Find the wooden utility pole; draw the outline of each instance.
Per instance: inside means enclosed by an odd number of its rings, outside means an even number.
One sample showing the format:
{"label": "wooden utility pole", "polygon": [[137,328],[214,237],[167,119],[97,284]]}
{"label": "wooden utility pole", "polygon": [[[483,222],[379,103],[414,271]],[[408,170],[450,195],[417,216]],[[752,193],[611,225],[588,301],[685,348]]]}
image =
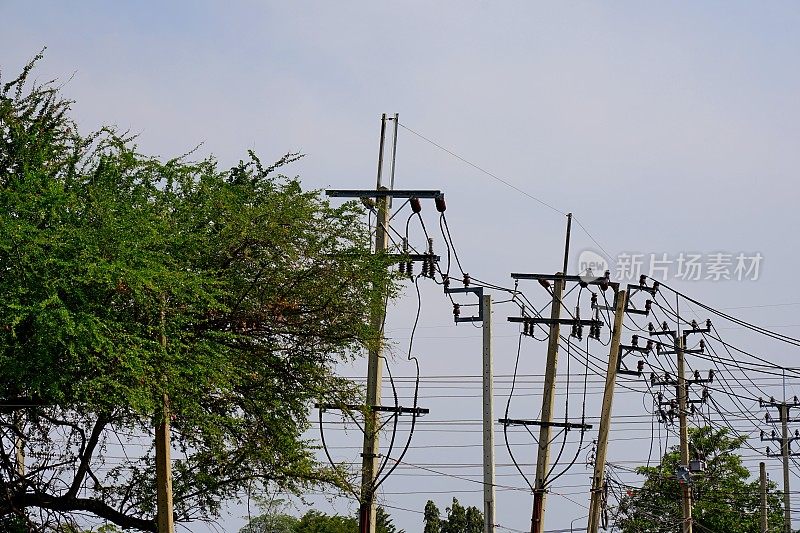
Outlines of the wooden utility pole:
{"label": "wooden utility pole", "polygon": [[484,533],[495,533],[495,473],[493,395],[493,367],[491,337],[492,316],[491,312],[491,295],[484,294],[481,299],[483,322],[483,442],[484,496]]}
{"label": "wooden utility pole", "polygon": [[559,343],[560,339],[560,326],[559,322],[562,304],[562,296],[565,282],[563,273],[558,273],[553,284],[553,296],[550,316],[551,320],[549,334],[541,419],[534,491],[534,498],[531,527],[531,533],[542,533],[544,529],[544,515],[546,495],[546,478],[549,466],[552,416]]}
{"label": "wooden utility pole", "polygon": [[[161,418],[157,423],[155,439],[155,451],[157,494],[157,524],[159,533],[174,533],[173,501],[170,444],[170,411],[168,394],[164,393],[162,407]],[[162,302],[161,319],[161,329],[160,342],[162,350],[166,350],[165,312]]]}
{"label": "wooden utility pole", "polygon": [[[677,353],[677,395],[679,414],[679,429],[681,465],[689,466],[689,450],[687,416],[687,395],[688,389],[685,378],[685,362],[684,360],[685,338],[678,333],[675,338],[675,349]],[[682,483],[681,487],[682,492],[683,525],[682,529],[684,533],[692,533],[693,529],[692,518],[692,500],[691,487],[689,483]]]}
{"label": "wooden utility pole", "polygon": [[764,462],[759,462],[760,474],[760,533],[767,533],[768,529],[767,498],[767,480],[765,464]]}
{"label": "wooden utility pole", "polygon": [[[375,301],[370,319],[372,330],[378,333],[368,350],[368,364],[364,437],[362,455],[362,469],[361,498],[359,516],[359,533],[374,533],[376,529],[375,483],[379,465],[379,438],[380,416],[375,406],[381,406],[382,384],[382,364],[381,357],[383,346],[383,326],[385,315],[385,309],[381,301]],[[388,195],[377,198],[377,216],[375,238],[375,253],[386,251],[388,242],[389,212],[388,206],[391,200]],[[377,190],[383,189],[382,178],[383,160],[386,126],[386,114],[382,115],[377,177]],[[374,293],[379,295],[381,290]]]}
{"label": "wooden utility pole", "polygon": [[782,428],[781,451],[783,462],[784,501],[784,529],[785,533],[792,533],[791,522],[790,484],[789,473],[789,459],[790,455],[789,448],[789,435],[788,431],[789,405],[784,401],[778,406],[779,410]]}
{"label": "wooden utility pole", "polygon": [[170,412],[168,395],[163,394],[163,406],[161,419],[156,428],[155,454],[157,483],[157,520],[159,533],[174,533],[174,527],[170,444]]}
{"label": "wooden utility pole", "polygon": [[614,322],[611,339],[601,415],[591,492],[591,496],[588,520],[588,533],[596,533],[600,527],[601,504],[608,439],[610,428],[613,397],[620,354],[620,342],[626,306],[627,292],[620,290],[616,294],[616,300]]}
{"label": "wooden utility pole", "polygon": [[15,457],[16,467],[16,472],[21,479],[25,476],[25,465],[24,442],[23,433],[24,429],[23,424],[23,417],[20,410],[15,410],[13,414],[13,424],[16,434],[14,440]]}

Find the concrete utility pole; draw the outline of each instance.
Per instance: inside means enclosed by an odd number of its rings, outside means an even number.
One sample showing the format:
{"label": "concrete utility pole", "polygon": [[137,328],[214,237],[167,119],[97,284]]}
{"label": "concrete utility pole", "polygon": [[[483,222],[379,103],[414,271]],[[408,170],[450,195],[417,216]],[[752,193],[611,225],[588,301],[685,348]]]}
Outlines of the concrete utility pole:
{"label": "concrete utility pole", "polygon": [[[377,337],[368,349],[368,366],[366,400],[365,427],[362,456],[362,468],[361,499],[359,515],[359,533],[374,533],[376,529],[376,507],[374,487],[379,466],[379,436],[380,416],[374,406],[381,406],[382,384],[382,367],[381,356],[383,347],[382,328],[385,316],[385,309],[381,302],[375,302],[370,319],[372,329],[379,332]],[[386,251],[388,242],[389,212],[388,206],[391,201],[389,195],[377,198],[377,216],[375,238],[375,253]],[[382,115],[376,190],[382,189],[382,174],[386,124],[386,113]]]}
{"label": "concrete utility pole", "polygon": [[[693,533],[692,510],[691,476],[694,468],[700,468],[696,471],[703,471],[704,467],[699,462],[693,466],[690,462],[687,417],[688,412],[687,405],[706,401],[707,392],[704,388],[702,400],[692,400],[688,399],[689,385],[694,384],[709,383],[713,382],[713,372],[709,372],[708,379],[695,378],[687,380],[685,374],[685,354],[703,353],[704,345],[701,339],[699,350],[686,350],[686,340],[688,335],[708,333],[711,327],[711,321],[707,319],[705,328],[700,328],[696,321],[692,321],[691,328],[681,332],[679,324],[676,330],[668,330],[667,322],[664,322],[661,331],[656,330],[651,322],[648,327],[650,336],[659,335],[670,336],[673,340],[673,351],[656,351],[665,355],[673,354],[677,355],[677,375],[675,381],[666,376],[663,382],[652,381],[654,385],[675,385],[676,390],[679,425],[679,430],[681,470],[685,469],[684,473],[676,472],[676,476],[686,476],[679,479],[681,484],[683,517],[682,524],[682,532],[687,533]],[[666,344],[658,343],[660,347]]]}
{"label": "concrete utility pole", "polygon": [[597,533],[600,525],[601,504],[608,439],[610,428],[613,397],[620,355],[620,342],[626,306],[627,292],[620,290],[616,295],[614,322],[611,339],[599,430],[590,501],[588,529],[588,533]]}
{"label": "concrete utility pole", "polygon": [[558,273],[553,284],[553,296],[551,308],[549,336],[543,398],[534,491],[534,498],[531,528],[532,533],[542,533],[544,529],[544,514],[546,495],[546,477],[549,466],[552,416],[559,343],[560,339],[560,318],[562,303],[562,296],[565,282],[563,273]]}
{"label": "concrete utility pole", "polygon": [[[675,339],[675,349],[677,353],[677,395],[679,414],[680,444],[681,465],[689,465],[689,450],[687,416],[687,386],[685,378],[684,338],[679,331]],[[687,483],[682,483],[683,533],[692,533],[693,529],[692,520],[692,501],[691,486]]]}
{"label": "concrete utility pole", "polygon": [[495,533],[495,473],[493,397],[493,365],[491,339],[492,316],[491,312],[491,295],[484,294],[481,299],[483,322],[483,454],[484,484],[484,533]]}
{"label": "concrete utility pole", "polygon": [[541,414],[541,420],[528,420],[503,418],[498,421],[506,426],[535,425],[540,427],[535,478],[533,488],[534,496],[531,529],[531,533],[542,533],[544,529],[544,516],[549,468],[549,457],[552,427],[562,428],[566,431],[577,429],[585,431],[593,427],[587,423],[553,422],[553,407],[559,343],[560,343],[560,324],[571,325],[574,329],[572,334],[577,337],[582,336],[579,332],[583,326],[590,326],[590,337],[596,337],[595,328],[600,328],[600,321],[595,319],[582,319],[575,317],[561,319],[561,312],[563,293],[566,282],[596,285],[607,288],[611,285],[607,277],[599,278],[588,281],[577,275],[572,276],[559,273],[552,275],[521,273],[512,273],[511,278],[517,280],[536,280],[552,295],[550,319],[539,316],[524,316],[508,317],[508,322],[523,323],[523,335],[532,336],[536,327],[549,326],[548,347]]}
{"label": "concrete utility pole", "polygon": [[789,477],[789,459],[790,455],[789,448],[789,435],[788,431],[789,405],[784,401],[779,405],[779,409],[782,428],[781,451],[783,462],[784,501],[784,529],[785,533],[792,533],[791,522],[790,484]]}
{"label": "concrete utility pole", "polygon": [[[766,401],[759,399],[760,407],[772,407],[778,409],[781,423],[781,436],[777,437],[774,430],[771,437],[765,437],[763,430],[761,433],[761,441],[767,441],[780,442],[781,446],[781,455],[783,463],[784,528],[783,526],[784,533],[792,533],[791,518],[791,510],[789,468],[789,459],[800,454],[791,452],[790,446],[792,441],[800,440],[800,435],[796,431],[794,436],[790,436],[788,426],[789,421],[796,422],[798,419],[790,420],[789,415],[790,409],[799,407],[800,403],[796,396],[793,402],[782,401],[778,403],[773,397]],[[767,456],[777,456],[770,451],[767,447]],[[767,422],[773,421],[767,413]]]}
{"label": "concrete utility pole", "polygon": [[760,533],[767,533],[768,529],[767,510],[767,480],[765,464],[764,462],[760,462],[759,466],[760,470]]}
{"label": "concrete utility pole", "polygon": [[[359,533],[374,533],[376,529],[376,507],[375,494],[378,487],[395,468],[391,468],[379,481],[382,470],[379,452],[379,429],[381,425],[380,412],[394,413],[394,416],[409,414],[416,416],[427,414],[430,410],[419,407],[381,406],[383,358],[383,327],[385,316],[385,302],[380,290],[376,290],[369,322],[377,335],[368,345],[368,357],[366,405],[316,404],[320,410],[333,409],[363,410],[365,419],[363,430],[364,435],[362,451],[362,472],[359,513]],[[416,214],[420,211],[419,198],[433,199],[439,212],[445,212],[444,194],[438,190],[397,190],[393,189],[394,175],[394,162],[396,151],[398,114],[391,118],[382,114],[376,190],[354,189],[326,189],[327,197],[358,198],[371,210],[376,210],[375,254],[387,252],[390,238],[389,231],[391,204],[393,198],[407,198]],[[392,153],[391,188],[386,188],[382,182],[384,148],[386,136],[386,122],[395,120],[394,146]],[[399,260],[408,261],[409,269],[407,273],[411,276],[411,264],[416,261],[424,261],[430,268],[429,278],[433,276],[433,264],[441,259],[432,253],[432,246],[429,241],[429,251],[423,255],[417,253],[398,255]],[[471,288],[464,288],[461,292],[478,292]],[[481,321],[478,317],[461,321]],[[459,292],[453,289],[448,292]]]}
{"label": "concrete utility pole", "polygon": [[[171,456],[170,449],[170,415],[169,398],[164,392],[161,417],[156,428],[155,443],[155,451],[157,494],[157,524],[159,533],[174,533],[173,501],[172,490]],[[165,319],[165,312],[162,301],[160,345],[164,351],[166,348]]]}

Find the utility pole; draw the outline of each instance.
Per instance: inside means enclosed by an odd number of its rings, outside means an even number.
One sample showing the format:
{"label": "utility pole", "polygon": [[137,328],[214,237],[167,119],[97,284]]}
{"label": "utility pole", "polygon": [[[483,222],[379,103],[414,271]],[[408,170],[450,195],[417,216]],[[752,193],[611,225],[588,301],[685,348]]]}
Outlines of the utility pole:
{"label": "utility pole", "polygon": [[546,476],[549,469],[551,429],[555,383],[560,335],[560,318],[562,303],[562,296],[565,283],[564,273],[557,273],[553,286],[551,312],[550,317],[551,321],[549,333],[541,419],[534,491],[534,498],[531,527],[531,533],[542,533],[544,529],[544,514],[546,495]]}
{"label": "utility pole", "polygon": [[493,365],[491,339],[492,316],[491,312],[491,295],[484,294],[481,299],[483,322],[483,452],[484,484],[484,533],[494,533],[495,529],[495,465],[493,419]]}
{"label": "utility pole", "polygon": [[789,458],[790,454],[788,429],[789,407],[785,401],[779,406],[782,430],[781,449],[781,453],[783,460],[784,501],[784,528],[786,533],[791,533],[791,515],[789,469]]}
{"label": "utility pole", "polygon": [[159,533],[174,533],[171,462],[170,445],[170,424],[169,419],[170,415],[169,400],[166,392],[163,396],[163,407],[160,420],[156,428],[156,440],[155,445],[157,488],[157,520]]}
{"label": "utility pole", "polygon": [[24,442],[23,433],[24,429],[23,424],[23,417],[20,411],[16,410],[13,413],[13,425],[16,434],[14,440],[16,472],[20,478],[24,478],[25,474],[25,465]]}
{"label": "utility pole", "polygon": [[597,533],[600,524],[601,512],[601,505],[606,459],[606,455],[610,425],[614,390],[620,358],[620,341],[627,302],[627,293],[620,289],[616,294],[614,322],[611,339],[599,430],[597,442],[597,448],[592,481],[588,528],[588,533]]}
{"label": "utility pole", "polygon": [[[791,442],[800,440],[800,434],[796,431],[793,437],[789,435],[788,423],[799,421],[796,419],[790,420],[789,416],[791,408],[795,408],[800,407],[800,401],[795,397],[793,402],[776,402],[774,398],[770,398],[769,401],[758,400],[761,407],[771,407],[778,408],[781,425],[781,437],[777,437],[774,430],[770,437],[765,437],[763,430],[761,433],[761,440],[780,442],[783,465],[784,526],[784,533],[792,533],[791,518],[790,483],[789,472],[789,459],[800,454],[791,452]],[[771,451],[767,447],[767,456],[776,456]],[[766,418],[767,422],[771,422],[772,420],[768,412]]]}
{"label": "utility pole", "polygon": [[[380,417],[378,411],[369,406],[381,406],[382,382],[382,365],[381,358],[383,346],[383,334],[382,327],[385,317],[385,309],[380,302],[374,302],[370,323],[373,330],[379,332],[368,350],[368,364],[367,381],[365,423],[362,457],[361,501],[359,515],[359,533],[374,533],[376,528],[376,507],[374,489],[379,463],[379,435]],[[388,195],[377,198],[377,216],[375,238],[375,252],[380,253],[387,250],[389,218],[388,204],[392,201]],[[376,190],[382,190],[382,174],[386,124],[386,114],[382,114]]]}
{"label": "utility pole", "polygon": [[[363,428],[364,436],[362,451],[362,473],[359,515],[359,533],[374,533],[376,512],[375,492],[378,485],[386,478],[387,473],[379,482],[377,478],[381,473],[379,449],[380,412],[394,413],[396,417],[404,413],[416,416],[427,414],[430,410],[418,407],[381,406],[382,371],[383,325],[385,313],[384,301],[381,297],[380,292],[376,290],[370,324],[378,334],[368,346],[368,357],[366,405],[318,404],[314,405],[321,410],[334,409],[360,410],[364,412],[365,423]],[[388,246],[389,213],[388,204],[391,198],[407,198],[413,201],[423,198],[433,199],[444,209],[444,194],[438,190],[390,190],[380,185],[380,173],[381,165],[379,164],[378,189],[372,190],[354,189],[330,189],[325,192],[329,197],[359,198],[372,209],[377,205],[377,221],[375,247],[377,254],[386,251]],[[404,254],[397,257],[410,262],[425,261],[438,262],[440,257],[431,253],[424,254]],[[376,205],[372,204],[371,198],[376,198]]]}
{"label": "utility pole", "polygon": [[541,418],[534,490],[534,497],[531,528],[532,533],[540,533],[544,531],[544,514],[546,499],[546,478],[549,467],[552,416],[559,343],[560,339],[560,318],[565,278],[567,272],[572,214],[568,214],[563,271],[557,274],[553,286],[551,313],[550,317],[551,321],[549,335]]}
{"label": "utility pole", "polygon": [[[382,470],[379,451],[379,432],[381,425],[380,412],[387,412],[399,416],[406,413],[415,416],[427,414],[430,410],[418,407],[386,406],[381,405],[382,387],[382,373],[383,327],[385,316],[385,305],[380,291],[376,289],[369,323],[377,334],[368,347],[366,405],[315,404],[321,411],[332,409],[362,410],[364,415],[362,458],[362,472],[359,513],[359,533],[376,533],[376,509],[375,492],[380,485],[393,470],[393,467],[379,480]],[[381,120],[381,127],[376,190],[356,189],[326,189],[327,197],[358,198],[371,210],[376,210],[375,254],[387,252],[390,238],[389,231],[391,204],[393,198],[408,198],[415,213],[421,209],[419,200],[423,198],[434,199],[438,212],[444,212],[446,208],[443,193],[438,190],[393,190],[397,136],[397,114],[390,118],[383,114]],[[382,182],[384,148],[386,137],[386,122],[395,120],[394,135],[394,146],[392,150],[391,188],[384,187]],[[413,262],[421,261],[429,266],[429,277],[433,276],[434,268],[433,264],[439,261],[439,256],[433,254],[429,240],[429,250],[426,254],[406,253],[396,256],[410,266],[407,274],[411,275]],[[322,425],[320,412],[320,430]]]}
{"label": "utility pole", "polygon": [[[155,451],[157,494],[157,524],[159,533],[174,533],[171,462],[170,445],[170,411],[168,394],[164,393],[162,406],[161,419],[157,423],[155,438]],[[165,315],[164,303],[162,298],[160,343],[162,350],[166,350]]]}
{"label": "utility pole", "polygon": [[[677,354],[677,395],[679,415],[679,428],[681,465],[689,465],[689,451],[687,417],[687,394],[688,390],[685,378],[685,359],[684,355],[685,343],[685,337],[678,334],[675,339],[675,347]],[[693,529],[692,522],[692,500],[691,487],[689,483],[682,483],[683,533],[692,533]]]}
{"label": "utility pole", "polygon": [[495,533],[495,467],[493,417],[493,365],[491,341],[491,327],[492,321],[491,296],[484,293],[483,287],[469,286],[469,275],[464,273],[464,287],[454,288],[449,287],[449,280],[445,280],[444,287],[445,294],[474,294],[478,300],[478,314],[471,316],[461,316],[460,305],[455,303],[453,310],[454,320],[456,324],[464,322],[481,322],[483,335],[483,354],[482,358],[483,368],[482,378],[483,390],[483,418],[482,422],[483,444],[483,474],[484,496],[484,533]]}
{"label": "utility pole", "polygon": [[[681,463],[676,474],[681,487],[682,497],[682,510],[683,514],[682,529],[683,533],[692,533],[693,529],[692,514],[692,498],[691,477],[693,473],[704,472],[705,464],[702,460],[690,461],[687,416],[689,412],[688,405],[692,404],[692,413],[694,413],[694,404],[707,402],[708,390],[704,387],[701,399],[688,399],[689,386],[695,384],[704,384],[713,382],[714,376],[713,371],[709,371],[708,379],[700,378],[700,371],[695,371],[694,378],[687,380],[685,373],[685,354],[704,353],[705,347],[704,341],[700,339],[700,349],[686,349],[687,337],[692,334],[703,334],[711,332],[711,321],[707,320],[704,328],[700,327],[695,320],[690,323],[692,327],[681,332],[679,324],[677,330],[668,330],[667,321],[663,322],[661,331],[656,330],[652,323],[648,324],[649,336],[663,335],[671,337],[673,341],[672,345],[673,351],[663,351],[662,347],[670,345],[659,342],[655,353],[664,355],[673,354],[677,355],[677,376],[675,380],[670,379],[668,375],[664,376],[664,381],[658,381],[655,375],[651,375],[651,382],[653,386],[660,385],[672,385],[676,386],[677,407],[679,423],[680,457]],[[675,402],[665,402],[670,405],[669,419],[673,420],[674,414]],[[662,412],[662,418],[668,415]],[[659,402],[662,394],[659,393]]]}
{"label": "utility pole", "polygon": [[767,480],[765,463],[761,461],[759,465],[760,469],[760,533],[767,533],[768,529],[767,510]]}
{"label": "utility pole", "polygon": [[502,418],[498,421],[506,426],[536,426],[540,427],[534,490],[534,498],[531,525],[531,533],[542,533],[544,529],[544,516],[549,468],[549,457],[551,438],[551,427],[562,428],[566,431],[578,429],[584,432],[593,426],[583,423],[553,422],[553,408],[558,351],[560,340],[560,324],[572,326],[574,336],[581,338],[582,328],[587,325],[590,329],[590,338],[598,338],[602,322],[597,319],[581,319],[577,317],[561,318],[562,299],[564,288],[567,282],[587,285],[598,285],[606,289],[612,285],[616,288],[618,284],[611,284],[607,277],[595,278],[588,281],[577,275],[566,275],[559,272],[554,275],[519,273],[512,273],[511,278],[517,280],[535,280],[548,291],[552,298],[550,318],[544,318],[540,316],[522,316],[508,317],[508,322],[523,323],[522,335],[533,336],[537,326],[543,329],[545,325],[549,327],[548,346],[541,415],[541,420],[530,420]]}

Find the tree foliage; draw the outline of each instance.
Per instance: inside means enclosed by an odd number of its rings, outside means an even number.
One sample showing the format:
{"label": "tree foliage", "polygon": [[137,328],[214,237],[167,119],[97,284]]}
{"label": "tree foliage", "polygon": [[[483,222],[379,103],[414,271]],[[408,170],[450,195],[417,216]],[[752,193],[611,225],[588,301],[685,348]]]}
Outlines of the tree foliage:
{"label": "tree foliage", "polygon": [[358,530],[358,522],[355,518],[336,515],[331,516],[314,510],[310,510],[298,521],[293,533],[356,533]]}
{"label": "tree foliage", "polygon": [[[345,517],[337,515],[328,515],[315,510],[310,510],[302,517],[298,519],[290,515],[278,513],[267,513],[251,520],[239,533],[358,533],[358,519],[351,517]],[[376,533],[405,533],[395,527],[390,516],[380,505],[376,512]]]}
{"label": "tree foliage", "polygon": [[376,510],[376,533],[405,533],[404,530],[398,530],[388,512],[387,513],[383,507],[378,506]]}
{"label": "tree foliage", "polygon": [[[736,452],[745,441],[745,437],[732,438],[727,429],[716,430],[710,427],[689,429],[690,445],[693,455],[704,457],[707,464],[705,473],[693,476],[692,486],[693,500],[693,520],[698,530],[722,533],[747,532],[758,533],[760,529],[760,482],[758,478],[749,482],[750,473],[742,464],[741,456]],[[638,473],[646,478],[640,490],[631,490],[620,500],[614,523],[622,532],[675,532],[683,519],[681,486],[676,478],[675,472],[680,463],[679,446],[674,446],[662,459],[658,466],[636,468]],[[768,520],[770,528],[781,529],[782,519],[781,501],[773,482],[768,483]]]}
{"label": "tree foliage", "polygon": [[246,526],[239,530],[239,533],[295,533],[298,520],[296,517],[287,514],[273,513],[267,513],[251,519]]}
{"label": "tree foliage", "polygon": [[[0,431],[0,517],[22,519],[33,529],[71,520],[73,513],[91,514],[126,528],[154,531],[155,487],[153,429],[161,417],[165,394],[169,399],[173,433],[175,510],[178,521],[215,518],[221,503],[261,484],[296,493],[315,483],[345,484],[342,472],[316,463],[310,444],[300,437],[307,428],[310,401],[353,401],[356,387],[332,374],[333,363],[352,357],[377,337],[365,317],[394,290],[385,255],[371,254],[369,234],[356,204],[332,207],[315,191],[304,191],[298,181],[278,173],[299,157],[293,153],[266,167],[254,154],[230,169],[221,168],[213,158],[194,163],[182,157],[165,161],[138,153],[132,139],[108,129],[82,136],[69,116],[70,106],[53,84],[34,84],[29,79],[35,60],[17,77],[0,86]],[[24,453],[24,469],[16,457]]]}
{"label": "tree foliage", "polygon": [[425,506],[423,519],[424,523],[424,533],[441,533],[441,516],[440,511],[437,506],[432,500],[428,500]]}
{"label": "tree foliage", "polygon": [[451,506],[446,508],[446,519],[442,519],[439,509],[433,501],[429,500],[426,504],[424,512],[424,533],[481,533],[484,529],[484,524],[483,513],[476,507],[472,506],[464,508],[455,497],[453,498]]}

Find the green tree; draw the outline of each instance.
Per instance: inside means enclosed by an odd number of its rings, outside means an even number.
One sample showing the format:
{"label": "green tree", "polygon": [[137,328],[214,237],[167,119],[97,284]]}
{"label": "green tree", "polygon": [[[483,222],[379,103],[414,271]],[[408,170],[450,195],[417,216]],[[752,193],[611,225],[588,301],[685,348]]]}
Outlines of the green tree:
{"label": "green tree", "polygon": [[446,508],[447,519],[443,520],[440,517],[440,511],[434,502],[430,500],[426,503],[423,520],[425,525],[424,533],[480,533],[484,530],[483,516],[482,512],[477,508],[472,506],[466,508],[462,506],[456,498],[453,498],[451,506]]}
{"label": "green tree", "polygon": [[[171,401],[175,513],[179,521],[216,518],[222,502],[258,486],[298,493],[315,484],[347,484],[342,471],[319,464],[303,434],[309,426],[309,406],[315,401],[354,402],[360,393],[352,383],[333,376],[332,365],[355,356],[378,336],[365,318],[395,290],[386,255],[373,255],[360,208],[351,202],[334,208],[316,191],[303,191],[298,180],[277,173],[299,157],[291,154],[266,167],[254,154],[228,170],[212,159],[196,162],[181,158],[164,161],[140,154],[131,140],[108,129],[82,136],[69,116],[70,106],[55,86],[30,84],[31,62],[20,76],[0,86],[0,317],[0,517],[22,516],[39,531],[75,513],[92,515],[125,528],[155,532],[155,479],[152,440],[165,393]],[[17,451],[25,454],[24,473],[15,460]]]}
{"label": "green tree", "polygon": [[294,533],[358,533],[358,522],[356,518],[335,515],[331,516],[314,510],[310,510],[299,520],[294,529]]}
{"label": "green tree", "polygon": [[271,513],[267,513],[256,517],[250,520],[248,524],[239,530],[239,533],[295,533],[298,522],[297,518],[287,514]]}
{"label": "green tree", "polygon": [[424,533],[441,533],[442,528],[440,511],[437,506],[432,500],[428,500],[425,506],[423,519],[424,523]]}
{"label": "green tree", "polygon": [[378,506],[376,510],[376,533],[405,533],[404,530],[398,530],[393,523],[391,516],[387,513],[383,507]]}
{"label": "green tree", "polygon": [[[721,533],[747,532],[758,533],[760,529],[760,483],[758,479],[749,482],[750,473],[742,464],[741,456],[737,452],[744,442],[746,437],[732,437],[727,429],[716,430],[709,427],[689,429],[690,449],[695,454],[704,458],[707,464],[705,473],[693,476],[692,486],[693,498],[693,519],[700,530]],[[662,532],[673,531],[682,520],[682,491],[675,474],[680,462],[679,446],[674,446],[662,459],[658,466],[636,468],[637,473],[645,477],[642,489],[630,491],[620,500],[615,519],[616,526],[623,532]],[[770,527],[780,529],[782,522],[781,498],[770,481],[768,489],[768,519]]]}
{"label": "green tree", "polygon": [[[311,509],[300,519],[284,514],[276,513],[268,513],[252,519],[239,533],[358,533],[358,518],[344,517],[337,515],[332,516]],[[404,533],[403,529],[399,531],[394,525],[390,516],[380,505],[376,512],[376,533]]]}

